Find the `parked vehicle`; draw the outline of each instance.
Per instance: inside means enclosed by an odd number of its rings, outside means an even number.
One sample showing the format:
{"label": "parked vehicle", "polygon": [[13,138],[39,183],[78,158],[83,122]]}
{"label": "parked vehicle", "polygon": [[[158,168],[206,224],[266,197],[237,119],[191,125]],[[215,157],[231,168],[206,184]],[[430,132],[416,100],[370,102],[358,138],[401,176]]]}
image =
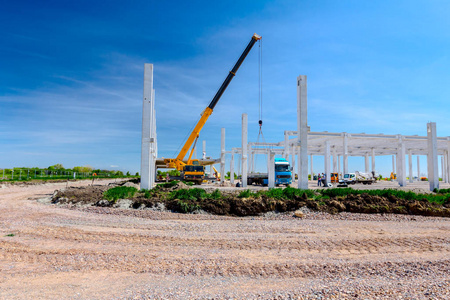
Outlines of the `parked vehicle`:
{"label": "parked vehicle", "polygon": [[[289,163],[286,159],[282,158],[275,158],[275,185],[277,186],[282,184],[287,186],[292,183],[292,173],[291,168]],[[252,185],[253,183],[268,186],[268,173],[250,173],[247,177],[247,181],[248,185]]]}
{"label": "parked vehicle", "polygon": [[338,187],[346,187],[351,184],[357,184],[361,183],[366,185],[367,184],[371,184],[375,182],[376,182],[376,178],[373,177],[372,173],[364,173],[356,171],[355,173],[350,173],[344,174],[344,175],[343,179],[340,179],[339,182]]}

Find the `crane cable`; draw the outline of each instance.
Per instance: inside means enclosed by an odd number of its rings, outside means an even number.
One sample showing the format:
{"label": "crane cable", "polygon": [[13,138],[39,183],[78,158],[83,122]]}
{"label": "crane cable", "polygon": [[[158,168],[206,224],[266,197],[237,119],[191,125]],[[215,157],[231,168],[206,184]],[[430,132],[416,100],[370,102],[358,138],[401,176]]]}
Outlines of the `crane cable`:
{"label": "crane cable", "polygon": [[[262,39],[258,42],[260,42],[259,47],[260,48],[258,61],[259,73],[259,78],[258,87],[259,93],[258,97],[259,115],[259,131],[256,143],[266,143],[262,129],[262,123],[263,125],[262,116],[263,111],[262,108],[263,101],[262,88]],[[257,156],[253,159],[254,163],[253,167],[254,169],[257,164],[258,160],[258,156],[256,155]],[[257,148],[265,148],[265,146],[261,146],[257,145]]]}
{"label": "crane cable", "polygon": [[263,113],[262,106],[263,102],[262,85],[262,38],[259,42],[259,50],[260,48],[259,55],[258,63],[259,67],[259,81],[258,85],[259,91],[259,95],[258,99],[259,105],[259,131],[258,135],[257,142],[258,143],[261,137],[262,142],[265,143],[265,140],[264,135],[262,131],[262,123],[263,125],[262,116],[262,111]]}

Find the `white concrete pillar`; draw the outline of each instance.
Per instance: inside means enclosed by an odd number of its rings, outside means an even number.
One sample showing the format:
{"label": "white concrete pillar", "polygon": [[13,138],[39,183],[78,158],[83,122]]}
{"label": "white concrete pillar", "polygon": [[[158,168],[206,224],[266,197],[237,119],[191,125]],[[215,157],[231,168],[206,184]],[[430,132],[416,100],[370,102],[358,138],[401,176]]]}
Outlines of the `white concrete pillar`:
{"label": "white concrete pillar", "polygon": [[341,173],[341,157],[342,156],[338,155],[338,174],[340,177]]}
{"label": "white concrete pillar", "polygon": [[285,132],[284,130],[284,143],[283,156],[288,162],[289,158],[289,137],[286,130]]}
{"label": "white concrete pillar", "polygon": [[248,143],[248,116],[246,113],[242,114],[242,145],[241,149],[242,165],[242,187],[247,187],[247,167]]}
{"label": "white concrete pillar", "polygon": [[427,156],[428,174],[428,178],[430,191],[433,191],[435,189],[439,189],[438,163],[437,152],[437,143],[436,122],[431,122],[427,124],[428,152]]}
{"label": "white concrete pillar", "polygon": [[308,189],[308,173],[307,140],[308,135],[307,118],[307,75],[301,75],[297,77],[297,142],[300,147],[298,150],[298,189]]}
{"label": "white concrete pillar", "polygon": [[370,172],[369,165],[369,157],[368,153],[365,153],[365,157],[364,155],[365,161],[365,173],[369,173]]}
{"label": "white concrete pillar", "polygon": [[392,155],[392,173],[396,173],[396,166],[395,161],[396,163],[396,159],[395,155]]}
{"label": "white concrete pillar", "polygon": [[292,179],[292,183],[294,183],[295,179],[296,168],[295,167],[295,147],[296,146],[292,145],[291,150],[291,163],[292,173],[291,171]]}
{"label": "white concrete pillar", "polygon": [[417,155],[417,172],[418,176],[416,177],[418,177],[418,181],[420,181],[420,176],[421,178],[420,171],[420,157],[421,156]]}
{"label": "white concrete pillar", "polygon": [[444,163],[442,167],[442,172],[444,175],[443,179],[445,183],[448,183],[447,165],[447,151],[444,151],[444,155],[443,153],[442,157],[444,161]]}
{"label": "white concrete pillar", "polygon": [[235,184],[234,179],[234,163],[235,165],[234,156],[234,151],[231,152],[230,170],[230,182],[233,186]]}
{"label": "white concrete pillar", "polygon": [[448,145],[447,148],[448,148],[446,152],[447,158],[447,165],[446,165],[448,178],[447,178],[450,183],[450,137],[447,138],[448,142],[447,140]]}
{"label": "white concrete pillar", "polygon": [[344,133],[343,138],[343,172],[344,174],[348,174],[348,133]]}
{"label": "white concrete pillar", "polygon": [[267,155],[267,159],[268,167],[267,165],[268,173],[268,185],[269,189],[272,188],[274,188],[275,184],[275,165],[274,161],[275,153],[272,151],[268,151]]}
{"label": "white concrete pillar", "polygon": [[441,164],[441,174],[440,178],[444,179],[444,160],[442,155],[440,156],[441,160],[440,158]]}
{"label": "white concrete pillar", "polygon": [[256,168],[255,164],[256,156],[257,155],[252,149],[251,156],[252,154],[251,160],[252,158],[252,167],[251,172],[254,173],[255,171],[255,166]]}
{"label": "white concrete pillar", "polygon": [[202,154],[202,159],[206,159],[206,142],[204,139],[202,143],[203,144],[202,147],[203,145]]}
{"label": "white concrete pillar", "polygon": [[220,180],[222,185],[224,184],[225,180],[225,158],[226,154],[225,145],[225,128],[221,128],[221,153],[220,172]]}
{"label": "white concrete pillar", "polygon": [[141,152],[141,163],[140,174],[141,176],[140,189],[149,189],[153,188],[155,180],[155,168],[154,149],[151,145],[156,142],[153,135],[154,129],[153,131],[154,120],[151,118],[155,116],[153,112],[154,108],[153,73],[153,64],[144,64],[144,78],[143,101],[142,129]]}
{"label": "white concrete pillar", "polygon": [[325,141],[325,151],[324,160],[325,178],[325,185],[332,181],[330,179],[331,174],[330,169],[330,145],[329,141]]}
{"label": "white concrete pillar", "polygon": [[406,186],[406,164],[405,159],[406,151],[405,144],[403,140],[403,137],[399,136],[397,150],[397,179],[400,186]]}
{"label": "white concrete pillar", "polygon": [[413,171],[412,160],[412,156],[411,149],[408,149],[408,159],[409,175],[409,182],[412,183],[413,181]]}
{"label": "white concrete pillar", "polygon": [[373,147],[371,150],[371,155],[372,171],[374,175],[376,171],[375,158],[375,150]]}
{"label": "white concrete pillar", "polygon": [[337,157],[336,146],[333,146],[333,172],[336,173],[337,171]]}
{"label": "white concrete pillar", "polygon": [[311,176],[311,180],[313,180],[313,173],[314,175],[313,170],[313,156],[311,153],[310,158],[310,167],[311,171],[310,169]]}

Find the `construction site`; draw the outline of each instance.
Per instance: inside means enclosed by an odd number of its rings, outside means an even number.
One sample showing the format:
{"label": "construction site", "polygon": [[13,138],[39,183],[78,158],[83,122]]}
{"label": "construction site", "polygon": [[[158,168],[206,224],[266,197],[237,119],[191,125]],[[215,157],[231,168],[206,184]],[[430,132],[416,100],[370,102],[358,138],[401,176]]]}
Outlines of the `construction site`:
{"label": "construction site", "polygon": [[[0,186],[0,299],[332,299],[450,299],[450,137],[437,137],[436,122],[423,123],[425,135],[373,134],[346,132],[317,132],[308,126],[307,101],[307,74],[296,77],[297,106],[291,109],[297,120],[297,128],[281,128],[279,141],[248,141],[248,114],[242,111],[240,147],[227,147],[227,127],[220,128],[220,156],[206,156],[207,137],[200,136],[202,129],[254,45],[262,39],[255,33],[205,109],[176,157],[158,157],[157,113],[153,72],[157,65],[144,64],[140,180],[101,179],[42,183],[5,183]],[[381,176],[376,168],[379,157],[392,157],[392,170],[388,178]],[[364,165],[358,170],[349,170],[348,157],[363,157]],[[321,156],[323,173],[314,173],[314,160]],[[427,157],[427,164],[420,169],[420,157]],[[201,147],[203,156],[195,159],[196,148]],[[265,158],[263,165],[255,163],[258,155]],[[157,176],[160,170],[168,171],[164,176]],[[264,124],[260,117],[260,134]],[[413,158],[417,168],[413,171]]]}

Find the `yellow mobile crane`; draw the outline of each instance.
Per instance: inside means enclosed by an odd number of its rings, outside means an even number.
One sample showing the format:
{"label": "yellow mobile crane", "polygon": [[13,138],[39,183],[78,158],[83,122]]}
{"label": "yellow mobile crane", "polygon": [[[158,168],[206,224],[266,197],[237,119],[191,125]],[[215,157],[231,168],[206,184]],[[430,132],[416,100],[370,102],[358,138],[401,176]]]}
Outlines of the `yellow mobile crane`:
{"label": "yellow mobile crane", "polygon": [[[186,181],[192,181],[197,184],[201,184],[204,178],[205,173],[204,170],[204,166],[200,165],[198,160],[192,160],[192,155],[201,130],[209,117],[212,113],[215,106],[233,78],[242,63],[256,42],[262,38],[255,33],[252,37],[251,40],[226,78],[209,105],[202,113],[201,117],[185,143],[177,157],[173,159],[169,158],[164,159],[164,162],[168,168],[175,168],[181,172],[181,178]],[[185,157],[192,145],[194,144],[188,158],[187,162],[183,161]]]}

